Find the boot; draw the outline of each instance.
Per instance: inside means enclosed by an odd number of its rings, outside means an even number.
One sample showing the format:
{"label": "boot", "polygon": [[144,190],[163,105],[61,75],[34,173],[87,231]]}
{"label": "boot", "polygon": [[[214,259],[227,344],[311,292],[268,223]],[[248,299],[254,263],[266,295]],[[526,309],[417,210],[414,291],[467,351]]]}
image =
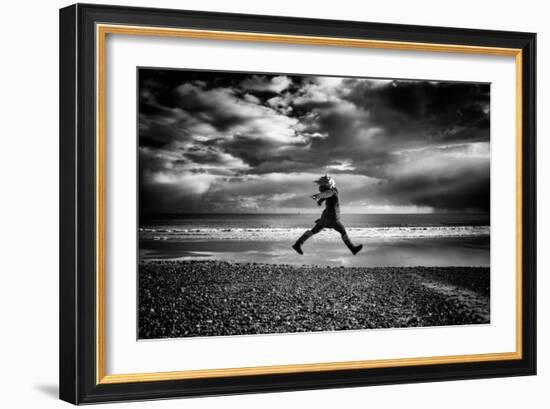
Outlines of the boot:
{"label": "boot", "polygon": [[303,252],[301,247],[303,243],[313,235],[313,233],[309,230],[307,230],[296,242],[292,247],[295,251],[301,255],[303,255]]}
{"label": "boot", "polygon": [[353,255],[356,255],[363,247],[362,245],[354,246],[349,237],[346,233],[345,235],[342,235],[342,239],[343,241],[351,252],[352,252]]}

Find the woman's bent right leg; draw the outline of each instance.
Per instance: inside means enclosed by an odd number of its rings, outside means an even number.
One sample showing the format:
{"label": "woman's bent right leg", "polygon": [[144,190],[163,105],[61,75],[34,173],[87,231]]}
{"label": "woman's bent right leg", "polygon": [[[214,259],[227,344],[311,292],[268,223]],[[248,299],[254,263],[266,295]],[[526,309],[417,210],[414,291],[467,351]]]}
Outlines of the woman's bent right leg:
{"label": "woman's bent right leg", "polygon": [[358,253],[364,247],[361,245],[355,246],[351,241],[345,229],[345,228],[341,222],[338,222],[333,228],[341,234],[341,237],[343,241],[348,248],[352,253],[354,255]]}

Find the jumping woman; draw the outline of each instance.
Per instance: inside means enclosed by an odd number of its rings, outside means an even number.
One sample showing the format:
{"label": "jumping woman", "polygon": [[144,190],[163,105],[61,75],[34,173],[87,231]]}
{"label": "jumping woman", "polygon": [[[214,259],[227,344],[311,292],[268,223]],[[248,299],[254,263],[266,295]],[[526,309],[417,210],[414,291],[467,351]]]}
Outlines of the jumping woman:
{"label": "jumping woman", "polygon": [[340,220],[340,210],[338,192],[336,188],[334,179],[326,175],[315,181],[318,185],[319,189],[319,193],[310,196],[320,207],[325,201],[325,208],[320,219],[316,219],[313,229],[305,231],[292,247],[297,252],[303,256],[302,246],[305,241],[325,228],[330,228],[338,231],[341,235],[343,241],[352,253],[355,255],[362,249],[362,245],[355,246],[351,241],[343,225]]}

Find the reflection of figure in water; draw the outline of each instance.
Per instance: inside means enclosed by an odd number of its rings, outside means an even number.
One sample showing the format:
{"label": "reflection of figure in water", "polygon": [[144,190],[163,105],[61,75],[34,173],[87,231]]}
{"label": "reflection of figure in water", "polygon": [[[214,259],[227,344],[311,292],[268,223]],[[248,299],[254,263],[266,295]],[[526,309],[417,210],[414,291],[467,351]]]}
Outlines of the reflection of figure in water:
{"label": "reflection of figure in water", "polygon": [[326,175],[315,181],[319,186],[319,193],[315,194],[311,196],[317,203],[320,207],[325,201],[325,208],[320,219],[315,220],[315,225],[311,230],[307,230],[296,242],[292,247],[297,252],[302,255],[303,253],[301,246],[305,241],[325,228],[330,228],[338,231],[341,235],[342,239],[351,252],[355,255],[362,249],[363,245],[354,246],[349,237],[343,225],[340,220],[340,212],[338,195],[338,191],[335,186],[335,180]]}

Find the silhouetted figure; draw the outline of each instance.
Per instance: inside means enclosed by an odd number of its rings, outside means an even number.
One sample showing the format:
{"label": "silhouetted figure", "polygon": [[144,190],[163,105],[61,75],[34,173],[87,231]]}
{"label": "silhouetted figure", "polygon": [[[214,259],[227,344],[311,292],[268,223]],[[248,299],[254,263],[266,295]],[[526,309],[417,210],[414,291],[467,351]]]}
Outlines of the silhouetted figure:
{"label": "silhouetted figure", "polygon": [[310,230],[307,230],[296,242],[292,247],[297,252],[302,256],[303,252],[301,247],[305,241],[325,228],[330,228],[338,231],[341,235],[343,241],[352,253],[355,255],[362,249],[362,245],[355,246],[351,241],[343,225],[340,220],[340,210],[338,192],[336,188],[334,179],[326,175],[315,181],[319,186],[319,193],[315,194],[311,196],[317,203],[320,207],[325,201],[325,209],[322,214],[320,219],[316,219],[314,227]]}

